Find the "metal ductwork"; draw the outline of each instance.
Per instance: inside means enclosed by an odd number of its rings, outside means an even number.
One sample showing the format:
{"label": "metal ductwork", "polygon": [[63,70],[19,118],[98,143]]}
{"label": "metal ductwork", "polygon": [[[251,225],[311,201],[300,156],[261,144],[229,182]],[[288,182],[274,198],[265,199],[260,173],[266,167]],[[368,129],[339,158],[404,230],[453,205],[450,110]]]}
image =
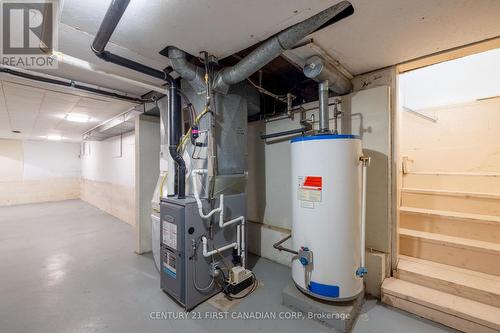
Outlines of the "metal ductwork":
{"label": "metal ductwork", "polygon": [[204,78],[204,70],[201,68],[191,63],[187,59],[187,54],[183,51],[177,48],[172,46],[167,48],[167,54],[170,61],[172,67],[183,79],[187,80],[198,93],[204,91],[206,86]]}
{"label": "metal ductwork", "polygon": [[352,9],[351,3],[347,1],[343,1],[335,5],[271,37],[244,58],[236,65],[223,69],[217,74],[214,85],[214,89],[225,93],[231,85],[238,83],[246,79],[264,66],[287,50],[294,46],[305,37],[317,30],[333,18],[346,10]]}
{"label": "metal ductwork", "polygon": [[340,95],[348,93],[352,90],[352,85],[351,81],[336,69],[328,64],[322,57],[315,55],[306,60],[303,70],[305,76],[314,80],[320,83],[327,80],[329,89]]}
{"label": "metal ductwork", "polygon": [[330,133],[329,124],[329,80],[325,80],[320,82],[318,86],[319,100],[319,133]]}
{"label": "metal ductwork", "polygon": [[[347,1],[343,1],[299,23],[294,25],[271,37],[265,41],[237,64],[233,66],[222,69],[216,74],[213,89],[219,92],[226,94],[230,86],[238,83],[246,79],[288,49],[294,46],[305,37],[321,28],[336,18],[352,14],[353,11],[351,3]],[[203,77],[197,67],[187,61],[186,56],[184,52],[174,47],[169,47],[168,57],[170,57],[172,68],[184,78],[190,82],[194,83],[193,87],[199,86],[200,77],[204,85]]]}

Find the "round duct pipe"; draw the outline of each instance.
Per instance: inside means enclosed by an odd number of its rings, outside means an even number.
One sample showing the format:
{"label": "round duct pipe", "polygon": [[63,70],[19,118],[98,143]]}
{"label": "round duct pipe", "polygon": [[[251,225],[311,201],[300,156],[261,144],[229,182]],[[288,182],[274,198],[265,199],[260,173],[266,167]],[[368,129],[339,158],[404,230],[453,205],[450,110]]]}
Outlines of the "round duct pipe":
{"label": "round duct pipe", "polygon": [[318,82],[327,81],[329,82],[329,89],[340,95],[346,94],[350,92],[352,88],[352,84],[350,80],[345,77],[345,76],[332,66],[327,63],[323,58],[317,55],[314,55],[307,59],[304,66],[303,71],[305,76],[314,80]]}

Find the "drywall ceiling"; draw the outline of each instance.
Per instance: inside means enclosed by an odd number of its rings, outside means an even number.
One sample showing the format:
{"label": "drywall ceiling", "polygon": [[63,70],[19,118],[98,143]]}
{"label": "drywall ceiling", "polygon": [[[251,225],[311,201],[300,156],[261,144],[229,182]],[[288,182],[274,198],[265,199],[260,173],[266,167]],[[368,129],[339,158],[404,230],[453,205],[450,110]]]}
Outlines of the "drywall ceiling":
{"label": "drywall ceiling", "polygon": [[[500,35],[500,0],[437,0],[415,1],[387,0],[351,0],[356,11],[353,15],[312,35],[316,42],[354,74],[366,72],[455,47],[490,38]],[[131,2],[111,39],[110,49],[117,53],[145,63],[158,69],[168,67],[168,60],[157,53],[167,45],[175,45],[194,55],[198,55],[199,51],[206,50],[222,58],[252,45],[295,23],[301,21],[338,2],[337,0],[252,0],[136,0]],[[62,52],[93,62],[114,72],[125,73],[150,82],[159,83],[153,79],[105,63],[93,55],[89,46],[111,1],[93,0],[65,0],[61,17],[60,36],[60,48]],[[137,94],[144,90],[121,85],[121,90]],[[65,68],[64,77],[80,76],[87,79],[83,73],[72,72]],[[301,57],[308,57],[308,48],[294,50]],[[119,87],[117,83],[103,81],[102,86],[112,88]]]}
{"label": "drywall ceiling", "polygon": [[[135,106],[133,103],[84,92],[74,89],[56,86],[13,77],[6,74],[0,74],[0,138],[19,139],[46,140],[48,136],[60,136],[63,141],[79,142],[82,138],[82,134],[102,122]],[[89,117],[88,122],[73,122],[65,118],[69,114]],[[19,131],[22,133],[15,133],[11,131]]]}
{"label": "drywall ceiling", "polygon": [[[483,40],[500,36],[500,0],[436,0],[414,1],[388,0],[351,0],[356,12],[353,15],[338,23],[315,33],[310,36],[319,45],[353,74],[360,74],[442,51]],[[304,57],[311,54],[306,46],[296,52]]]}

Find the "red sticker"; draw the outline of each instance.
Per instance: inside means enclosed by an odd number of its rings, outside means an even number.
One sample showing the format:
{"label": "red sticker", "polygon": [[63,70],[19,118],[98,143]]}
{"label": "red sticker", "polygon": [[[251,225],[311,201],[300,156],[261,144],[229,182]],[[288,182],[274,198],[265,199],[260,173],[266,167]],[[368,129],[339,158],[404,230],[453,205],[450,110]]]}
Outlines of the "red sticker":
{"label": "red sticker", "polygon": [[320,189],[322,188],[322,177],[316,176],[307,176],[304,182],[303,186],[306,187],[312,187]]}

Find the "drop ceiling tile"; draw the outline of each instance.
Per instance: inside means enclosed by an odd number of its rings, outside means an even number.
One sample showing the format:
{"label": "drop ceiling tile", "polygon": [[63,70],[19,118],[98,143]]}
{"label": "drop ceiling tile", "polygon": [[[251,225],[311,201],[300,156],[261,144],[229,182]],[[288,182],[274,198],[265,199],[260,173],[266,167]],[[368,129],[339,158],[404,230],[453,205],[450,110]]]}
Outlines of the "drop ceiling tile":
{"label": "drop ceiling tile", "polygon": [[41,101],[44,96],[44,89],[35,88],[30,86],[18,84],[13,83],[4,81],[4,85],[3,83],[6,98],[7,97],[14,96],[19,96],[26,99],[37,100]]}
{"label": "drop ceiling tile", "polygon": [[[14,129],[23,131],[18,137],[36,139],[44,139],[48,134],[59,133],[67,140],[76,141],[81,141],[83,133],[103,122],[129,109],[135,104],[98,96],[94,97],[86,92],[78,96],[73,92],[67,93],[53,90],[52,86],[31,82],[25,79],[21,85],[15,82],[0,81],[5,91],[5,102],[3,98],[3,93],[0,94],[0,137],[12,137],[10,122]],[[65,115],[70,113],[83,114],[90,116],[92,120],[86,123],[71,122],[64,119]],[[40,87],[33,87],[29,84],[35,84]],[[51,91],[40,88],[45,86]],[[4,77],[0,74],[0,80]]]}
{"label": "drop ceiling tile", "polygon": [[81,97],[77,95],[63,93],[59,92],[51,91],[47,91],[46,94],[46,99],[51,100],[56,100],[63,101],[69,103],[77,103]]}

